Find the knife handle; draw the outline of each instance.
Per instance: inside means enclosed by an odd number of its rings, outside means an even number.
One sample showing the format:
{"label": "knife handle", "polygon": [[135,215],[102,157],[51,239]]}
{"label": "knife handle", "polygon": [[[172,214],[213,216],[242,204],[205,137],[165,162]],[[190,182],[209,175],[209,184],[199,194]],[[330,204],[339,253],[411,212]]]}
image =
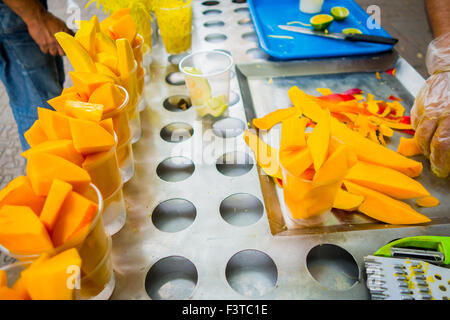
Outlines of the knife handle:
{"label": "knife handle", "polygon": [[347,40],[354,41],[359,41],[377,43],[387,44],[391,45],[395,45],[398,41],[398,39],[371,35],[361,34],[347,34],[345,39]]}

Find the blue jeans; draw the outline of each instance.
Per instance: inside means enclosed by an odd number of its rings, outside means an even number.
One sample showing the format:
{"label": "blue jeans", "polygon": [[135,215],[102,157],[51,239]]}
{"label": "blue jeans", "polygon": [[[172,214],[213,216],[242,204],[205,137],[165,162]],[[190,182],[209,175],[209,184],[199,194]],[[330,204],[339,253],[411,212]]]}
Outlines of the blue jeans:
{"label": "blue jeans", "polygon": [[30,148],[23,135],[23,133],[29,129],[38,117],[37,112],[37,106],[51,108],[46,101],[58,95],[62,92],[65,77],[64,72],[63,61],[60,56],[54,57],[49,54],[43,54],[38,46],[31,37],[28,32],[27,27],[23,20],[12,11],[0,0],[0,79],[6,88],[9,97],[9,101],[18,129],[23,150]]}

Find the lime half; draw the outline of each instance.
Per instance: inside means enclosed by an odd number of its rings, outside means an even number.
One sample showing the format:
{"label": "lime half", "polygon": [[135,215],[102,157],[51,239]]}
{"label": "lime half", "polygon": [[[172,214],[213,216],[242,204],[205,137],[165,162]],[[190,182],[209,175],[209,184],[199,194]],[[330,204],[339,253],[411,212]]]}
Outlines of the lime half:
{"label": "lime half", "polygon": [[331,9],[331,14],[335,20],[340,21],[345,20],[349,15],[349,11],[348,9],[344,7],[340,7],[336,6]]}
{"label": "lime half", "polygon": [[321,31],[325,30],[332,22],[334,18],[331,15],[325,14],[314,15],[310,20],[310,22],[314,30]]}
{"label": "lime half", "polygon": [[345,34],[362,34],[362,31],[356,28],[346,28],[342,30],[342,33]]}

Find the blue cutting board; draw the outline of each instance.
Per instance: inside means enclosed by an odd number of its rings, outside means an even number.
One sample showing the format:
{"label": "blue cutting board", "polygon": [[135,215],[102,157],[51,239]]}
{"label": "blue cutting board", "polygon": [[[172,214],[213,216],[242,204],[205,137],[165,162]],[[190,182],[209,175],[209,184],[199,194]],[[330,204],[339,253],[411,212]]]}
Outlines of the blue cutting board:
{"label": "blue cutting board", "polygon": [[[297,21],[309,24],[310,18],[316,14],[303,14],[299,9],[299,0],[247,0],[249,9],[262,50],[271,56],[281,60],[334,57],[341,56],[362,55],[373,54],[391,50],[393,45],[346,41],[301,34],[280,29],[277,25],[287,25],[288,22]],[[369,16],[357,3],[352,0],[325,0],[321,13],[330,14],[331,8],[335,6],[344,6],[349,10],[350,14],[344,21],[333,21],[328,30],[330,32],[341,32],[343,29],[352,27],[357,28],[366,34],[390,37],[388,33],[380,27],[377,29],[368,29],[367,22]],[[291,36],[294,39],[282,39],[269,37],[269,35]],[[295,26],[306,27],[297,23],[290,25]]]}

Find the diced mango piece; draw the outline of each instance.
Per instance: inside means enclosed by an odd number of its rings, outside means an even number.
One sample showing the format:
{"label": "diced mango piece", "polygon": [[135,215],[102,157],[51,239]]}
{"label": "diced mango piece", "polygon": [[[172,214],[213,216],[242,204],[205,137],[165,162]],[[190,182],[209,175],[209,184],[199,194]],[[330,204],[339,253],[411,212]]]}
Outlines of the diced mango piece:
{"label": "diced mango piece", "polygon": [[293,151],[298,150],[305,146],[306,146],[305,132],[306,126],[310,120],[305,117],[301,118],[294,116],[286,119],[282,122],[281,133],[280,150]]}
{"label": "diced mango piece", "polygon": [[313,160],[314,168],[317,172],[324,162],[327,156],[330,137],[330,128],[331,116],[328,110],[322,113],[320,120],[317,124],[307,142],[308,149],[310,150]]}
{"label": "diced mango piece", "polygon": [[100,152],[107,151],[111,149],[116,143],[114,137],[107,131],[103,127],[96,123],[89,121],[77,119],[70,119],[70,129],[72,133],[73,141],[75,149],[79,152],[84,155]]}
{"label": "diced mango piece", "polygon": [[95,90],[91,95],[89,99],[90,103],[102,104],[104,107],[103,113],[107,113],[117,108],[123,104],[125,98],[123,93],[121,89],[115,85],[111,83],[106,83]]}
{"label": "diced mango piece", "polygon": [[324,163],[316,173],[313,179],[313,185],[314,187],[322,185],[332,184],[338,182],[342,182],[348,171],[348,146],[342,145],[332,154],[328,157]]}
{"label": "diced mango piece", "polygon": [[44,197],[36,195],[33,190],[30,183],[28,177],[24,176],[19,176],[7,184],[0,192],[0,208],[5,205],[26,206],[30,207],[34,212],[39,217],[45,201]]}
{"label": "diced mango piece", "polygon": [[339,189],[334,200],[333,207],[334,208],[347,211],[352,211],[356,210],[360,206],[364,199],[364,196],[356,195],[350,193],[340,188]]}
{"label": "diced mango piece", "polygon": [[54,108],[57,112],[64,114],[66,114],[65,108],[65,104],[67,100],[79,100],[81,97],[75,92],[68,92],[68,93],[60,95],[47,101],[50,106]]}
{"label": "diced mango piece", "polygon": [[65,200],[68,195],[72,190],[72,185],[59,179],[54,179],[51,186],[41,213],[40,219],[50,234],[52,234],[57,219],[61,208]]}
{"label": "diced mango piece", "polygon": [[74,37],[92,58],[95,54],[95,42],[96,28],[94,23],[92,22],[87,21],[81,25],[79,30],[76,33]]}
{"label": "diced mango piece", "polygon": [[71,184],[75,190],[83,192],[87,189],[91,181],[89,174],[83,169],[71,162],[61,157],[44,153],[34,153],[29,156],[27,163],[26,171],[31,183],[31,185],[35,193],[39,195],[46,196],[50,189],[52,183],[54,179],[59,179]]}
{"label": "diced mango piece", "polygon": [[72,248],[65,251],[45,261],[41,264],[33,268],[27,269],[22,273],[28,292],[33,300],[69,300],[73,299],[73,290],[75,287],[75,282],[80,275],[81,259],[76,249]]}
{"label": "diced mango piece", "polygon": [[376,191],[363,187],[348,181],[344,181],[344,184],[348,192],[366,197],[357,210],[377,220],[391,224],[418,224],[432,221],[429,218],[421,214],[413,209],[407,204],[398,200],[396,200]]}
{"label": "diced mango piece", "polygon": [[125,38],[131,43],[132,43],[136,36],[136,27],[131,15],[124,15],[118,19],[113,22],[109,27],[109,31],[114,35],[115,39],[121,38]]}
{"label": "diced mango piece", "polygon": [[127,79],[130,75],[133,69],[135,68],[136,64],[133,51],[129,40],[125,38],[121,38],[116,40],[117,51],[118,63],[118,71],[122,80]]}
{"label": "diced mango piece", "polygon": [[79,119],[96,122],[97,123],[101,121],[104,109],[104,105],[90,102],[84,102],[71,100],[67,100],[65,108],[67,115]]}
{"label": "diced mango piece", "polygon": [[397,149],[397,152],[405,156],[413,156],[417,155],[422,154],[422,152],[415,138],[414,137],[409,139],[408,138],[400,137],[400,142]]}
{"label": "diced mango piece", "polygon": [[106,130],[113,136],[115,135],[114,127],[114,123],[112,119],[113,118],[107,118],[107,119],[100,121],[99,124],[101,126]]}
{"label": "diced mango piece", "polygon": [[39,144],[48,140],[48,138],[41,125],[41,122],[37,119],[32,126],[24,133],[24,136],[29,145],[32,147],[39,145]]}
{"label": "diced mango piece", "polygon": [[75,38],[67,33],[63,32],[59,32],[55,34],[55,38],[63,49],[72,65],[75,71],[79,72],[83,72],[96,73],[96,68],[94,62],[87,51],[81,46]]}
{"label": "diced mango piece", "polygon": [[7,286],[7,275],[5,271],[4,270],[0,270],[0,287]]}
{"label": "diced mango piece", "polygon": [[23,300],[22,296],[16,291],[7,287],[8,286],[2,286],[4,287],[0,287],[0,300]]}
{"label": "diced mango piece", "polygon": [[117,50],[116,45],[114,40],[106,34],[102,32],[98,32],[96,35],[95,41],[95,45],[97,57],[97,60],[100,54],[105,54],[116,58],[117,60]]}
{"label": "diced mango piece", "polygon": [[416,205],[423,207],[434,207],[438,205],[440,203],[438,198],[431,196],[428,196],[424,197],[416,199]]}
{"label": "diced mango piece", "polygon": [[45,227],[34,212],[29,207],[23,206],[17,206],[5,205],[0,210],[0,244],[14,254],[39,254],[47,251],[53,249],[53,245]]}
{"label": "diced mango piece", "polygon": [[59,246],[69,241],[77,232],[79,230],[90,223],[94,217],[98,208],[96,204],[78,193],[72,191],[67,196],[60,210],[55,224],[53,230],[52,239],[55,246]]}
{"label": "diced mango piece", "polygon": [[[25,282],[22,276],[13,284],[12,288],[14,291],[20,295],[21,299],[26,300],[31,300],[31,298],[25,285]],[[32,265],[33,265],[39,260],[40,260],[42,256],[46,256],[48,254],[44,253],[29,267],[30,269]]]}
{"label": "diced mango piece", "polygon": [[79,92],[82,92],[90,96],[94,90],[103,84],[108,83],[108,82],[112,83],[115,81],[109,77],[101,74],[95,73],[73,72],[69,72],[71,78],[73,82],[75,87],[77,88]]}
{"label": "diced mango piece", "polygon": [[100,63],[108,67],[116,76],[120,75],[120,74],[118,70],[118,60],[117,55],[113,55],[108,53],[102,52],[101,52],[96,55],[96,59],[97,63]]}
{"label": "diced mango piece", "polygon": [[71,139],[71,135],[69,127],[69,117],[55,111],[49,109],[38,107],[38,113],[40,125],[45,133],[49,140]]}
{"label": "diced mango piece", "polygon": [[283,168],[289,172],[292,176],[298,177],[304,172],[313,164],[313,160],[309,148],[302,148],[304,149],[293,151],[286,151],[280,152],[280,162]]}
{"label": "diced mango piece", "polygon": [[52,154],[63,158],[79,166],[80,166],[84,160],[83,156],[75,150],[72,140],[64,139],[59,140],[52,140],[44,142],[35,147],[32,148],[20,154],[27,159],[28,159],[31,154],[38,152]]}
{"label": "diced mango piece", "polygon": [[347,180],[398,199],[408,199],[429,196],[430,194],[419,182],[398,171],[394,170],[390,168],[361,161],[359,161],[355,166],[351,168],[345,178]]}
{"label": "diced mango piece", "polygon": [[293,116],[297,113],[297,109],[295,107],[291,107],[289,108],[277,109],[277,110],[268,114],[261,118],[255,118],[252,122],[255,127],[262,130],[268,130],[278,123],[281,122],[286,119]]}
{"label": "diced mango piece", "polygon": [[102,63],[98,62],[95,63],[99,74],[101,74],[109,77],[116,83],[120,83],[120,79],[117,76],[109,67]]}

